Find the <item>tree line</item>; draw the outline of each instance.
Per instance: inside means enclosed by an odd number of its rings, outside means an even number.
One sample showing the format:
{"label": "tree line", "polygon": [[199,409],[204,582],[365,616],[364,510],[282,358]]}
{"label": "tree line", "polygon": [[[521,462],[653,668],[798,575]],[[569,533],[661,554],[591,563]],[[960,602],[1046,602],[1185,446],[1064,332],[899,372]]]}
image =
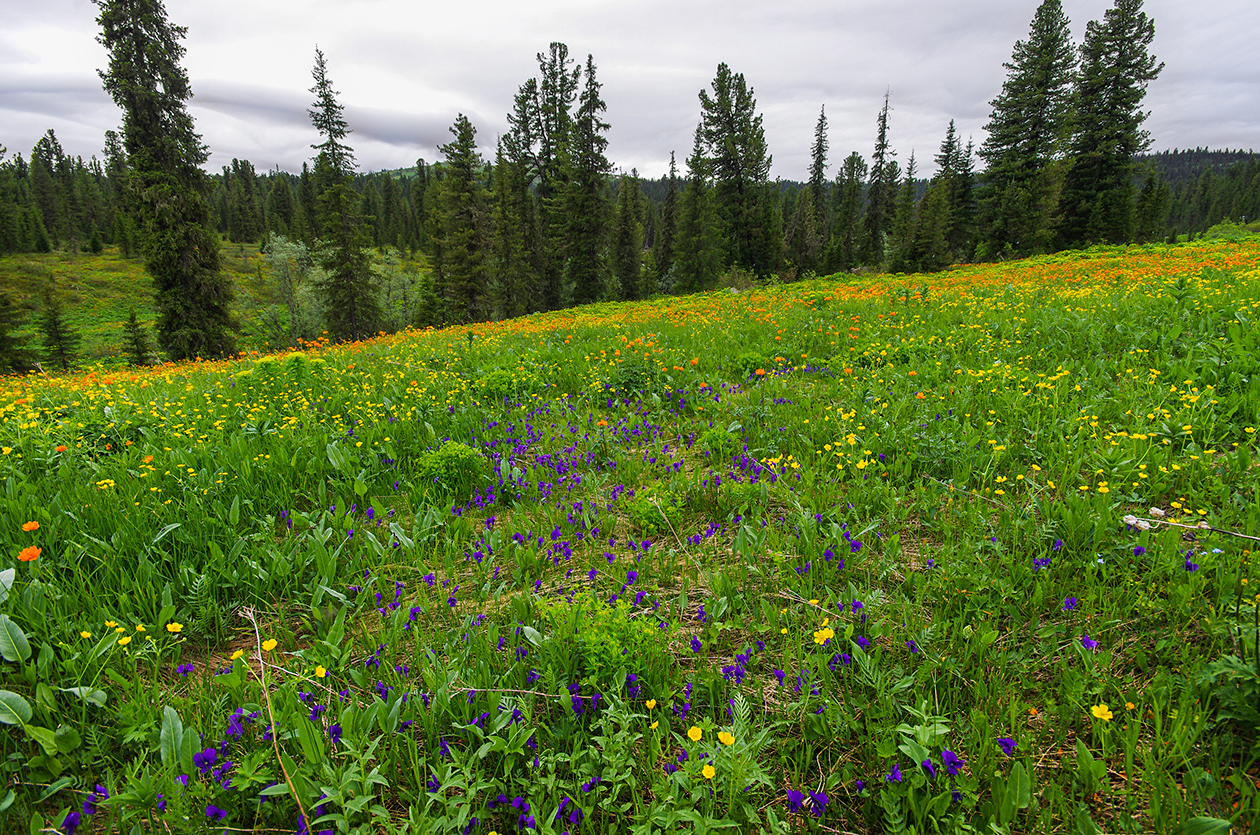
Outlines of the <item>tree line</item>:
{"label": "tree line", "polygon": [[916,155],[897,161],[889,95],[876,115],[872,153],[852,151],[833,166],[825,106],[816,121],[807,182],[786,183],[770,178],[771,159],[752,86],[724,62],[700,95],[693,145],[680,170],[672,152],[668,177],[653,182],[616,170],[606,155],[609,128],[594,56],[579,62],[562,42],[537,55],[538,73],[520,85],[492,159],[482,158],[473,124],[460,113],[438,161],[392,172],[358,173],[343,111],[323,53],[316,49],[310,118],[321,140],[300,173],[256,172],[249,161],[234,160],[213,178],[200,168],[209,156],[183,104],[191,94],[180,60],[182,29],[169,23],[158,0],[101,0],[101,40],[112,56],[101,78],[125,115],[122,133],[107,132],[103,162],[66,157],[50,130],[25,159],[0,162],[0,252],[43,251],[63,245],[97,250],[108,243],[144,258],[157,287],[159,345],[171,357],[216,355],[232,349],[229,286],[218,270],[219,241],[265,241],[264,248],[302,247],[300,279],[310,283],[328,332],[337,340],[368,336],[386,326],[379,275],[371,268],[370,248],[393,248],[425,259],[412,324],[468,323],[579,304],[713,288],[730,271],[782,280],[847,270],[934,271],[956,262],[1016,257],[1092,244],[1152,240],[1250,212],[1260,196],[1253,158],[1187,178],[1182,154],[1142,156],[1149,143],[1141,101],[1162,67],[1150,52],[1155,27],[1138,0],[1117,0],[1074,46],[1060,0],[1043,0],[1025,38],[1016,42],[980,147],[946,125],[931,178],[920,178]]}

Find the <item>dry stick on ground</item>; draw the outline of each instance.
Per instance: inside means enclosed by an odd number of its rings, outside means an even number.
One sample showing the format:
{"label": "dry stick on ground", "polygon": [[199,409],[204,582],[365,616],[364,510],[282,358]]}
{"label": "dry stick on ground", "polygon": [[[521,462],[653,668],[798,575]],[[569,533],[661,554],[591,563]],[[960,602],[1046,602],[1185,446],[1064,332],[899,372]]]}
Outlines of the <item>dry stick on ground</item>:
{"label": "dry stick on ground", "polygon": [[257,622],[252,609],[244,608],[240,613],[251,622],[255,632],[257,656],[259,661],[259,669],[258,676],[265,701],[271,727],[273,748],[279,765],[291,794],[298,806],[302,819],[310,824],[305,812],[301,799],[284,764],[278,745],[276,726],[272,704],[264,673],[266,667],[270,665],[264,660],[261,646],[262,642]]}

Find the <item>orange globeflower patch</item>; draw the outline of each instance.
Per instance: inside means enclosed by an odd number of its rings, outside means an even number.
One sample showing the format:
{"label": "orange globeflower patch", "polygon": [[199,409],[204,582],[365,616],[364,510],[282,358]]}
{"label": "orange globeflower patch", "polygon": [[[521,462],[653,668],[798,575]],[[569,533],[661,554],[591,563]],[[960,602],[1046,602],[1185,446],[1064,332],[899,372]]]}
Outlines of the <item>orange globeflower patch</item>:
{"label": "orange globeflower patch", "polygon": [[22,530],[28,532],[32,531],[37,530],[40,526],[38,521],[28,521],[22,525]]}
{"label": "orange globeflower patch", "polygon": [[20,551],[17,557],[19,561],[27,562],[31,562],[37,559],[41,553],[41,549],[35,546],[28,546]]}
{"label": "orange globeflower patch", "polygon": [[63,444],[55,446],[55,452],[63,452],[67,451],[67,446]]}

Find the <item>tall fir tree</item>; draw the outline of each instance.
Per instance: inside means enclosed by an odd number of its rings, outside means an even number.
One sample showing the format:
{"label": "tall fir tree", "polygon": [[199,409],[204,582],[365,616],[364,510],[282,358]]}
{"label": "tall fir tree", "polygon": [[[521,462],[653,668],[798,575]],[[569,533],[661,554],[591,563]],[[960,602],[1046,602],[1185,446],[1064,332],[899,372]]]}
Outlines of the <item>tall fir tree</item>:
{"label": "tall fir tree", "polygon": [[644,199],[636,171],[628,176],[622,176],[617,191],[615,214],[611,237],[610,256],[613,280],[617,291],[616,296],[623,299],[644,299],[656,290],[642,285],[642,261],[644,237]]}
{"label": "tall fir tree", "polygon": [[771,160],[766,144],[761,114],[757,113],[754,92],[747,84],[742,73],[733,73],[725,63],[720,63],[712,84],[713,92],[700,90],[702,135],[707,173],[713,183],[713,200],[721,225],[722,236],[729,246],[727,262],[751,270],[759,275],[767,275],[777,269],[782,239],[775,229],[775,190],[769,179]]}
{"label": "tall fir tree", "polygon": [[1141,108],[1148,84],[1158,76],[1164,65],[1148,52],[1155,35],[1154,22],[1142,10],[1142,0],[1117,0],[1112,8],[1105,12],[1103,22],[1089,21],[1081,48],[1081,65],[1074,94],[1073,134],[1069,150],[1070,164],[1063,185],[1058,243],[1062,248],[1094,243],[1121,243],[1133,239],[1135,214],[1135,156],[1149,146],[1149,134],[1141,128],[1148,114]]}
{"label": "tall fir tree", "polygon": [[508,114],[509,131],[505,139],[505,152],[510,161],[521,166],[535,196],[534,229],[530,237],[533,268],[539,277],[539,297],[531,308],[554,309],[562,304],[566,260],[567,217],[564,210],[570,167],[567,163],[573,120],[573,105],[577,99],[582,69],[574,66],[565,43],[552,42],[547,53],[538,53],[539,75],[526,81],[515,96],[512,112]]}
{"label": "tall fir tree", "polygon": [[235,351],[230,305],[233,296],[230,281],[221,271],[219,242],[211,226],[207,176],[201,167],[209,156],[184,103],[193,95],[182,65],[184,28],[170,24],[161,0],[99,0],[100,41],[109,53],[109,67],[100,73],[105,88],[123,112],[123,144],[128,158],[127,203],[143,246],[146,268],[154,282],[159,346],[173,359],[222,356]]}
{"label": "tall fir tree", "polygon": [[692,153],[688,160],[687,183],[681,198],[673,271],[675,278],[674,289],[685,293],[715,288],[721,269],[721,248],[711,193],[708,183],[707,165],[704,153],[702,127],[698,125]]}
{"label": "tall fir tree", "polygon": [[680,192],[679,191],[675,154],[671,151],[666,193],[662,203],[656,232],[653,242],[653,258],[662,288],[667,290],[672,287],[672,279],[670,275],[674,264]]}
{"label": "tall fir tree", "polygon": [[585,70],[585,79],[572,122],[570,139],[564,156],[566,173],[563,200],[565,287],[558,301],[563,305],[570,297],[577,305],[593,302],[601,298],[604,292],[605,268],[601,258],[608,219],[607,181],[611,166],[605,155],[608,125],[600,116],[606,109],[592,56],[588,55]]}
{"label": "tall fir tree", "polygon": [[350,131],[327,70],[325,55],[318,47],[312,73],[315,84],[310,90],[316,98],[308,114],[324,141],[311,147],[319,151],[315,161],[314,184],[318,195],[315,206],[318,232],[315,259],[324,272],[315,284],[327,329],[334,340],[358,340],[375,334],[381,320],[375,280],[366,248],[370,243],[360,215],[360,198],[351,181],[356,166],[352,148],[344,141]]}
{"label": "tall fir tree", "polygon": [[532,204],[528,185],[522,165],[508,158],[504,148],[504,141],[499,141],[496,153],[491,232],[490,292],[495,313],[499,318],[514,318],[532,311],[531,303],[537,298],[536,277],[529,254],[529,234],[532,227]]}
{"label": "tall fir tree", "polygon": [[917,168],[914,152],[910,156],[898,194],[893,221],[891,239],[891,249],[888,268],[892,272],[913,272],[919,269],[914,248],[917,221],[916,212],[918,182],[916,178]]}
{"label": "tall fir tree", "polygon": [[824,105],[820,110],[819,118],[815,128],[814,141],[811,147],[811,163],[809,173],[809,187],[812,198],[812,206],[815,217],[815,233],[820,248],[827,245],[827,232],[830,228],[828,189],[829,184],[826,176],[827,156],[829,145],[827,133],[828,125]]}
{"label": "tall fir tree", "polygon": [[830,271],[849,271],[860,263],[861,227],[865,178],[867,174],[867,165],[860,153],[853,151],[844,161],[834,183],[832,221],[830,236],[824,254],[824,268]]}
{"label": "tall fir tree", "polygon": [[1071,85],[1075,64],[1067,18],[1060,0],[1043,0],[1035,12],[1028,38],[1016,42],[1001,93],[991,102],[993,109],[986,127],[987,137],[978,154],[986,164],[980,211],[981,254],[988,258],[1036,253],[1048,249],[1057,196],[1058,162],[1064,149],[1071,109]]}
{"label": "tall fir tree", "polygon": [[476,129],[462,112],[450,130],[455,139],[440,148],[446,159],[433,204],[433,232],[430,242],[437,294],[444,321],[454,325],[486,320],[490,314],[488,247],[486,194],[483,181],[484,163],[476,146]]}
{"label": "tall fir tree", "polygon": [[869,179],[867,187],[866,211],[863,217],[863,237],[861,261],[869,265],[877,265],[883,262],[887,237],[892,228],[897,192],[897,170],[893,158],[896,154],[890,148],[888,137],[889,96],[886,92],[883,106],[877,118],[877,139],[869,170]]}

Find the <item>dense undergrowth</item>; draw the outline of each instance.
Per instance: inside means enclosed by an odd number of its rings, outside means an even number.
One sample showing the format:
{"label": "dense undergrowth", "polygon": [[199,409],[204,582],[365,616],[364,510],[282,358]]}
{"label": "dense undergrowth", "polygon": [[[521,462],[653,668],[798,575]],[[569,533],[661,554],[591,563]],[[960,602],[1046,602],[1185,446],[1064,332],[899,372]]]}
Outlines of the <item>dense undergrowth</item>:
{"label": "dense undergrowth", "polygon": [[1256,537],[1259,533],[1260,238],[1239,240],[1087,251],[924,276],[837,276],[791,285],[592,307],[259,359],[7,379],[0,386],[0,677],[0,829],[39,831],[631,832],[788,831],[1207,832],[1252,831],[1260,805]]}

